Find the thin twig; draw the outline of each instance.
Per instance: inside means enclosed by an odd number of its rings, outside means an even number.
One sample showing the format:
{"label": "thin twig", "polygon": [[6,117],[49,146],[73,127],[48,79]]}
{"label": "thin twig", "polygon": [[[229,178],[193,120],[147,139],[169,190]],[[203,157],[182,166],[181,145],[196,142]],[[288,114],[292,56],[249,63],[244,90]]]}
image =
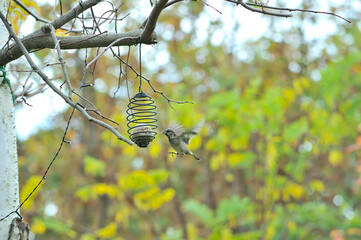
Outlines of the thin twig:
{"label": "thin twig", "polygon": [[[170,107],[175,110],[173,106],[171,105],[172,101],[173,103],[182,104],[189,103],[193,104],[193,102],[187,101],[179,101],[173,100],[168,97],[162,92],[156,89],[155,88],[151,83],[149,79],[143,76],[141,76],[142,78],[143,79],[148,82],[149,85],[154,92],[161,95],[167,100]],[[118,56],[114,56],[116,57],[121,61],[128,67],[138,76],[135,77],[139,77],[140,75],[135,69],[135,68],[126,61],[125,61],[121,58]]]}
{"label": "thin twig", "polygon": [[275,7],[264,5],[249,3],[245,3],[248,5],[252,6],[265,8],[277,10],[293,12],[294,11],[303,12],[307,12],[311,13],[331,15],[339,18],[343,20],[349,22],[347,23],[351,23],[352,22],[343,17],[332,12],[319,11],[303,9],[297,9],[287,8],[279,7]]}
{"label": "thin twig", "polygon": [[222,12],[216,8],[209,4],[203,0],[201,0],[204,5],[206,5],[206,6],[211,8],[216,11],[220,14],[222,14]]}
{"label": "thin twig", "polygon": [[[131,97],[130,98],[129,84],[128,73],[127,69],[129,65],[130,64],[125,64],[125,77],[127,89],[127,93],[129,101],[130,101]],[[129,61],[131,47],[129,45],[128,50],[128,51],[126,63],[130,62]],[[121,64],[123,59],[120,58],[120,55],[119,58],[120,62]]]}
{"label": "thin twig", "polygon": [[[91,108],[86,108],[84,107],[85,110],[89,112],[89,111],[94,112],[103,119],[107,120],[117,125],[119,125],[119,123],[105,116],[99,112],[99,108],[98,110],[95,105],[91,101],[86,98],[82,96],[78,93],[74,91],[71,93],[73,93],[92,106],[93,108],[89,109]],[[83,88],[82,85],[81,88]]]}
{"label": "thin twig", "polygon": [[[122,73],[124,76],[122,67],[122,63],[123,62],[119,61],[119,70],[118,83],[117,88],[113,95],[113,97],[114,99],[116,95],[120,89],[121,85],[121,81]],[[120,55],[120,49],[118,46],[118,55]]]}
{"label": "thin twig", "polygon": [[42,27],[45,29],[45,28],[49,28],[53,40],[58,54],[58,59],[61,64],[62,69],[66,84],[67,84],[68,90],[68,98],[71,98],[73,89],[71,85],[71,84],[68,73],[66,69],[65,63],[63,60],[62,52],[60,48],[60,40],[58,40],[55,34],[55,30],[52,25],[48,24]]}
{"label": "thin twig", "polygon": [[[290,14],[278,13],[270,12],[266,10],[265,11],[262,7],[262,9],[254,8],[245,3],[243,0],[238,0],[237,3],[238,4],[239,4],[245,8],[253,12],[256,12],[268,15],[280,17],[292,17],[292,15]],[[234,0],[233,2],[235,2]]]}
{"label": "thin twig", "polygon": [[91,65],[96,61],[110,48],[115,44],[120,41],[126,39],[138,39],[135,37],[131,38],[127,37],[123,38],[121,38],[114,41],[103,50],[103,52],[98,55],[89,63],[88,63],[86,67],[88,68]]}

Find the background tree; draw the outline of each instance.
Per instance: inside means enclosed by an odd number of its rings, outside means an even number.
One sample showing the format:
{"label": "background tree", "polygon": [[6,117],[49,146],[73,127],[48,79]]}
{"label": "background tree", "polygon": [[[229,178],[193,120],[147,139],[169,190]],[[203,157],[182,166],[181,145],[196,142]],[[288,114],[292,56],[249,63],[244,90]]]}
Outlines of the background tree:
{"label": "background tree", "polygon": [[[174,5],[172,11],[164,11],[160,17],[158,38],[169,40],[169,46],[160,43],[154,47],[165,64],[155,65],[153,56],[148,56],[147,75],[153,76],[148,90],[160,89],[173,99],[190,100],[197,104],[174,106],[175,112],[167,105],[173,101],[167,97],[162,101],[156,93],[160,129],[164,128],[173,118],[189,127],[206,116],[206,124],[200,137],[192,140],[192,148],[202,156],[204,164],[200,165],[187,158],[179,160],[165,154],[170,150],[161,135],[144,151],[119,143],[112,134],[118,129],[110,128],[111,132],[90,125],[76,115],[70,123],[68,116],[73,116],[71,107],[62,121],[56,116],[51,130],[43,131],[20,145],[19,162],[21,174],[21,196],[24,200],[39,181],[49,161],[49,149],[54,151],[69,121],[70,127],[64,140],[71,140],[68,150],[61,152],[46,182],[46,188],[39,190],[22,206],[34,232],[43,239],[151,239],[155,238],[172,239],[261,239],[300,239],[310,236],[315,239],[359,237],[359,218],[357,214],[357,191],[352,192],[357,174],[353,169],[357,164],[355,155],[344,156],[342,150],[356,137],[355,130],[358,123],[357,95],[358,81],[358,55],[352,55],[339,59],[337,63],[328,63],[336,55],[351,51],[355,42],[344,43],[344,38],[357,39],[359,31],[356,26],[348,28],[342,37],[329,38],[330,44],[336,44],[336,52],[320,51],[316,57],[312,47],[318,44],[307,42],[302,24],[285,33],[276,27],[271,27],[272,35],[248,44],[249,51],[240,50],[236,44],[237,22],[224,44],[214,44],[215,29],[225,27],[218,19],[202,29],[185,26],[201,26],[202,15],[217,11],[206,4],[188,2],[186,6],[180,4]],[[62,60],[58,61],[54,50],[36,52],[32,57],[43,60],[49,54],[53,57],[45,60],[45,67],[51,66],[50,77],[56,88],[63,90],[60,95],[79,110],[90,109],[91,116],[107,123],[102,117],[109,116],[121,126],[125,126],[124,110],[127,102],[126,82],[137,79],[137,59],[125,49],[114,48],[113,53],[99,58],[95,67],[85,68],[88,63],[81,59],[98,56],[100,51],[62,52],[62,58],[67,60],[67,75],[63,70]],[[31,72],[14,71],[20,82],[16,93],[18,100],[30,103],[26,95],[44,90],[44,86]],[[126,32],[141,25],[143,21],[131,14],[121,21],[114,21]],[[103,22],[94,11],[77,17],[87,27],[86,17],[92,23]],[[139,34],[147,32],[141,30],[128,33],[126,46],[137,43]],[[63,42],[70,40],[50,33],[47,38],[51,48],[55,47],[54,37]],[[114,9],[115,13],[135,8],[135,1]],[[116,38],[121,44],[125,36],[117,35],[102,46],[107,47]],[[21,61],[7,69],[27,69]],[[69,98],[70,84],[82,90],[72,90],[73,97]],[[299,22],[305,23],[313,16],[304,15]],[[62,9],[71,8],[70,3],[62,2]],[[88,6],[84,2],[79,8],[79,14]],[[89,30],[90,40],[96,38],[95,32]],[[89,101],[101,107],[101,115]],[[35,78],[32,88],[25,80]],[[84,42],[77,37],[71,46]],[[114,68],[114,55],[120,63]],[[150,15],[157,15],[157,4]],[[271,26],[281,24],[273,19]],[[16,20],[16,11],[11,11],[11,15]],[[53,32],[50,26],[42,30]],[[43,11],[53,11],[44,6]],[[284,36],[277,39],[279,32]],[[356,145],[347,152],[354,151]],[[304,5],[307,10],[313,7]],[[165,0],[157,3],[167,4]],[[45,35],[39,31],[34,34]]]}

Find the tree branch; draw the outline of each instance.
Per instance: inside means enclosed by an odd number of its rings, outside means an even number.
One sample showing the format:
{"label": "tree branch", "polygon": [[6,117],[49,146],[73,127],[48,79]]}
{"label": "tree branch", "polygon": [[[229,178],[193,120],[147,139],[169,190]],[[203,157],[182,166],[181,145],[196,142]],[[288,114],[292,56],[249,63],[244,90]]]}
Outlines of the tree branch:
{"label": "tree branch", "polygon": [[352,22],[348,20],[343,17],[332,12],[319,11],[303,9],[293,9],[289,8],[275,7],[264,5],[250,3],[246,3],[247,5],[252,6],[265,8],[277,10],[283,11],[287,11],[291,12],[296,11],[300,12],[317,13],[329,15],[335,16],[343,20],[349,22],[347,23],[351,23]]}
{"label": "tree branch", "polygon": [[[107,33],[95,34],[79,36],[57,37],[60,41],[60,49],[76,49],[87,48],[102,47],[106,47],[115,41],[118,41],[112,46],[127,46],[134,45],[139,43],[139,37],[141,36],[142,30],[135,30],[130,32],[122,33]],[[46,34],[42,33],[42,34],[32,38],[25,37],[22,41],[23,44],[28,51],[44,49],[45,48],[53,48],[55,47],[54,43],[50,34]],[[4,65],[22,56],[22,52],[16,43],[7,48],[3,48],[0,52],[0,65]],[[143,43],[150,44],[156,43],[156,39],[149,39],[149,41],[143,41]]]}
{"label": "tree branch", "polygon": [[141,40],[143,43],[143,41],[147,42],[151,41],[153,34],[156,24],[156,23],[161,12],[165,7],[168,1],[169,0],[159,0],[154,6],[149,16],[143,25],[145,25],[143,32],[141,36]]}
{"label": "tree branch", "polygon": [[[239,4],[245,8],[253,12],[261,13],[264,14],[273,16],[282,17],[292,17],[292,15],[291,14],[277,13],[272,12],[265,10],[261,5],[260,7],[262,8],[254,8],[250,6],[242,0],[239,0],[235,3],[238,4]],[[236,1],[231,1],[234,2]]]}
{"label": "tree branch", "polygon": [[13,30],[10,25],[6,20],[5,16],[0,12],[0,17],[7,29],[10,34],[10,35],[15,41],[18,45],[22,52],[32,69],[34,71],[41,77],[50,88],[62,98],[63,98],[65,102],[76,109],[81,113],[91,122],[93,122],[109,130],[115,135],[116,135],[118,139],[123,141],[131,145],[134,143],[123,136],[113,127],[95,118],[94,118],[87,113],[86,109],[81,107],[79,104],[75,103],[72,99],[68,97],[50,81],[50,80],[36,65],[31,58],[29,53],[21,41],[17,36]]}

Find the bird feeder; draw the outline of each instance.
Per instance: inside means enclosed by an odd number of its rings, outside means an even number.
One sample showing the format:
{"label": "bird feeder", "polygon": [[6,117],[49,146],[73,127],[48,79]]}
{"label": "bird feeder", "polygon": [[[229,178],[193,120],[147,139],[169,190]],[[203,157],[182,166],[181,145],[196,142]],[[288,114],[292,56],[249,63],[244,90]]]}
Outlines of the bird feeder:
{"label": "bird feeder", "polygon": [[138,146],[143,148],[147,147],[150,142],[155,138],[156,132],[154,131],[157,127],[156,123],[157,119],[155,118],[157,114],[155,110],[156,108],[154,101],[150,96],[143,92],[141,82],[142,84],[141,65],[141,45],[139,45],[139,53],[140,69],[139,80],[140,78],[139,92],[132,97],[129,102],[127,111],[128,117],[127,115],[128,124],[127,122],[128,129],[128,133],[131,140]]}

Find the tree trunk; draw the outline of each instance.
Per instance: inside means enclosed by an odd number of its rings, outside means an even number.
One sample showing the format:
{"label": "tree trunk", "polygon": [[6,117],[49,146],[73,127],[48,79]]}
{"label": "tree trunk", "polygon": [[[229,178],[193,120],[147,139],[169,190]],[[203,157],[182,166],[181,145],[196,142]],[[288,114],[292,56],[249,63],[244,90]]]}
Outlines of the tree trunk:
{"label": "tree trunk", "polygon": [[[19,204],[19,182],[18,173],[17,148],[15,127],[14,106],[12,99],[11,92],[9,87],[5,80],[1,77],[0,80],[0,219],[4,218],[7,215],[15,210]],[[29,231],[27,224],[23,223],[19,220],[18,216],[15,212],[0,222],[0,239],[17,240],[29,239]],[[7,31],[2,22],[0,22],[0,47],[1,49],[8,39]],[[6,14],[6,0],[0,0],[0,11],[4,14]]]}

